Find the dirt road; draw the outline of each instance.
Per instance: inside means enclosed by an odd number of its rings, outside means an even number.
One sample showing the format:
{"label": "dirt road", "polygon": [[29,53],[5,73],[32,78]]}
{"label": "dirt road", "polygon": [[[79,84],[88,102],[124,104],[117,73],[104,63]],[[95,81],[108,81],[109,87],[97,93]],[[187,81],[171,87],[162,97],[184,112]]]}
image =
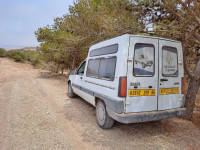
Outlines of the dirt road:
{"label": "dirt road", "polygon": [[115,127],[109,130],[103,130],[99,128],[95,121],[95,109],[80,98],[71,99],[67,97],[67,78],[62,76],[49,74],[44,72],[44,70],[41,76],[41,70],[32,69],[30,65],[16,63],[7,59],[0,58],[0,150],[20,150],[63,149],[61,150],[70,149],[80,150],[89,149],[124,149],[146,149],[144,150],[153,149],[200,149],[200,128],[190,122],[177,118],[164,120],[159,122],[154,122],[134,124],[125,125],[125,124],[116,123]]}

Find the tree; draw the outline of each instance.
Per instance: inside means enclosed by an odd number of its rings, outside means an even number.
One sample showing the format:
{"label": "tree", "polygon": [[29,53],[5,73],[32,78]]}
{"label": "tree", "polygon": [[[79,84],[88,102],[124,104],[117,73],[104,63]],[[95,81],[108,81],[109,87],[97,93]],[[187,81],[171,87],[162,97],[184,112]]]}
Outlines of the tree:
{"label": "tree", "polygon": [[[186,98],[186,107],[187,109],[185,117],[186,119],[191,120],[192,118],[193,110],[195,103],[196,96],[200,85],[200,59],[199,54],[200,34],[200,3],[197,1],[178,1],[177,4],[180,8],[175,7],[175,6],[171,1],[167,0],[166,1],[162,1],[167,4],[166,5],[166,9],[176,18],[178,22],[181,27],[181,34],[180,38],[183,44],[183,48],[184,54],[185,64],[184,64],[186,72],[190,79],[190,81],[188,87]],[[195,65],[195,66],[192,72],[191,70],[192,67],[188,65],[188,61],[192,55]]]}
{"label": "tree", "polygon": [[35,33],[38,40],[41,44],[41,50],[45,56],[50,61],[56,62],[59,66],[58,60],[63,60],[59,57],[67,56],[64,59],[72,62],[71,68],[75,68],[87,55],[90,46],[97,42],[123,34],[128,32],[131,33],[136,33],[141,30],[145,27],[142,22],[138,22],[139,17],[140,19],[140,14],[138,13],[133,14],[133,13],[127,10],[135,4],[129,2],[128,0],[101,0],[103,1],[95,0],[79,0],[69,9],[70,13],[65,15],[62,17],[54,19],[54,25],[38,29]]}
{"label": "tree", "polygon": [[189,0],[184,1],[182,0],[172,0],[152,1],[145,0],[138,3],[138,7],[142,8],[143,15],[142,19],[146,21],[146,23],[151,24],[152,30],[147,32],[151,35],[155,35],[163,37],[177,40],[181,41],[183,46],[184,60],[184,67],[187,74],[189,78],[189,83],[187,92],[186,97],[186,109],[187,109],[185,117],[186,119],[191,120],[192,118],[193,110],[195,103],[196,96],[200,85],[200,45],[199,47],[200,41],[200,3],[196,0],[191,1]]}

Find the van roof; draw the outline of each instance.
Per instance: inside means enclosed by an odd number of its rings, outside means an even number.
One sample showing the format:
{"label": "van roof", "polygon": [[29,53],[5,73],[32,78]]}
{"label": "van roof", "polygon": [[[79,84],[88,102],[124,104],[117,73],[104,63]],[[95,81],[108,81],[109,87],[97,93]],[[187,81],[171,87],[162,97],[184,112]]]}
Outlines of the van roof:
{"label": "van roof", "polygon": [[125,35],[118,36],[111,39],[106,40],[98,43],[91,46],[90,49],[91,50],[101,47],[102,47],[103,44],[110,45],[108,43],[112,42],[113,40],[113,42],[116,41],[128,38],[132,36],[137,37],[143,37],[148,38],[159,39],[163,40],[170,41],[178,43],[180,43],[180,41],[178,41],[170,39],[158,37],[150,36],[141,35],[127,34],[123,34]]}

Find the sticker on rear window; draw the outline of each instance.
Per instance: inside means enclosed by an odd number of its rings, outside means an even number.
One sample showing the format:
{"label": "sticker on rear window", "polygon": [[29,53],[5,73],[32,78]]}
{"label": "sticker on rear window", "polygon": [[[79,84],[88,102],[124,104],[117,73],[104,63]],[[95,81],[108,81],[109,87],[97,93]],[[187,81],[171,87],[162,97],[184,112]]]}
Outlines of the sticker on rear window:
{"label": "sticker on rear window", "polygon": [[134,62],[133,75],[136,76],[153,76],[154,74],[154,46],[149,44],[138,43],[135,45],[134,58]]}
{"label": "sticker on rear window", "polygon": [[178,64],[177,49],[173,47],[169,47],[165,46],[164,45],[162,53],[163,65],[163,76],[178,76]]}

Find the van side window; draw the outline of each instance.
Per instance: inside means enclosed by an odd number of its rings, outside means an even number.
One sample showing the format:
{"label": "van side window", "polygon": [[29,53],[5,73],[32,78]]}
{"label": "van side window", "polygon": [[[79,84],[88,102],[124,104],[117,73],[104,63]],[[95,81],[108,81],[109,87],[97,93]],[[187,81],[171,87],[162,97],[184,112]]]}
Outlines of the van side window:
{"label": "van side window", "polygon": [[114,80],[115,73],[116,63],[116,57],[112,57],[112,58],[101,59],[100,63],[99,72],[99,77],[101,78],[105,78],[110,80]]}
{"label": "van side window", "polygon": [[87,69],[86,76],[94,77],[98,77],[98,71],[99,67],[100,59],[92,59],[88,61],[88,65]]}
{"label": "van side window", "polygon": [[178,60],[177,49],[173,47],[164,46],[162,49],[162,62],[163,60],[162,67],[162,73],[163,77],[177,77],[178,75]]}
{"label": "van side window", "polygon": [[98,56],[103,55],[116,53],[118,50],[118,44],[113,44],[115,45],[112,45],[100,48],[93,50],[90,52],[90,57],[94,56]]}
{"label": "van side window", "polygon": [[116,64],[116,57],[111,57],[109,58],[103,58],[91,59],[88,61],[88,65],[86,75],[88,77],[92,77],[100,79],[110,80],[114,80]]}
{"label": "van side window", "polygon": [[154,65],[155,67],[154,62],[155,60],[154,55],[155,55],[154,53],[155,49],[153,45],[149,44],[137,43],[135,46],[134,56],[133,73],[134,76],[154,76],[154,70],[155,72]]}
{"label": "van side window", "polygon": [[84,73],[86,62],[87,61],[83,62],[81,66],[79,68],[77,72],[77,75],[83,75]]}

